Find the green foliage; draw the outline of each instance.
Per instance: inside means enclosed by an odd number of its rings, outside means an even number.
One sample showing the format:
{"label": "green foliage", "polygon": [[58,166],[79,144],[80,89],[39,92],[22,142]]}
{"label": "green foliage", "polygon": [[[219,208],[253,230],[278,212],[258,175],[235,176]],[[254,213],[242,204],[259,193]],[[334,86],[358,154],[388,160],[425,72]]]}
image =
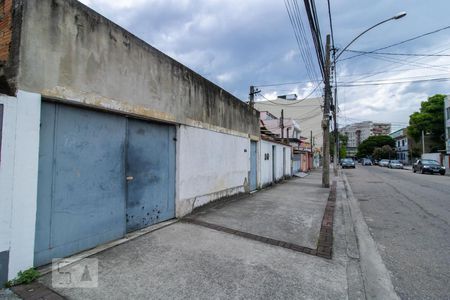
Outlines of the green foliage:
{"label": "green foliage", "polygon": [[[346,156],[346,148],[348,140],[348,138],[347,136],[340,133],[339,132],[339,136],[340,146],[339,153],[341,158],[345,158]],[[334,152],[335,140],[334,136],[335,136],[334,132],[331,132],[329,136],[330,140],[330,156],[334,157]]]}
{"label": "green foliage", "polygon": [[357,157],[361,158],[371,156],[374,152],[375,148],[381,148],[386,145],[390,146],[391,148],[395,148],[395,140],[389,136],[385,135],[380,135],[382,136],[372,136],[362,142],[358,147]]}
{"label": "green foliage", "polygon": [[444,143],[441,137],[445,133],[444,120],[444,107],[445,95],[437,94],[428,98],[428,100],[421,103],[421,107],[419,112],[415,112],[410,116],[409,125],[407,128],[407,134],[417,142],[421,139],[421,135],[423,130],[429,137],[430,135],[436,149],[444,149]]}
{"label": "green foliage", "polygon": [[5,287],[9,288],[10,287],[17,285],[24,284],[28,284],[36,280],[40,275],[40,273],[36,270],[33,268],[31,268],[24,271],[19,271],[17,277],[10,281],[6,282]]}

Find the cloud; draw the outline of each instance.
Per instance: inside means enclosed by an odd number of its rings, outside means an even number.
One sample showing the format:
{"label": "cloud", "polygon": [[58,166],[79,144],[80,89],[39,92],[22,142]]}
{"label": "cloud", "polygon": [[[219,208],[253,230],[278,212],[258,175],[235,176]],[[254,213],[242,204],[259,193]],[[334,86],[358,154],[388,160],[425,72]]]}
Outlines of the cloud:
{"label": "cloud", "polygon": [[[296,93],[301,98],[307,96],[317,84],[311,81],[299,51],[283,1],[275,0],[261,2],[257,0],[133,0],[83,0],[83,2],[167,54],[229,91],[242,100],[247,100],[249,86],[289,82],[300,82],[295,84],[261,87],[262,94],[271,100],[278,95]],[[445,26],[450,5],[449,0],[435,0],[431,6],[427,1],[355,0],[331,0],[336,47],[341,49],[357,35],[372,25],[406,9],[408,16],[397,21],[390,21],[372,30],[356,41],[351,48],[368,51],[384,46]],[[407,123],[409,115],[429,96],[435,93],[450,93],[449,83],[428,82],[346,88],[339,88],[338,97],[340,104],[340,122],[345,123],[355,119],[368,119]],[[341,82],[365,81],[374,80],[398,81],[405,77],[430,78],[418,76],[442,74],[450,71],[450,61],[448,57],[436,58],[380,57],[362,56],[354,59],[343,61],[338,65],[338,77]],[[421,53],[450,53],[449,31],[433,35],[386,50],[394,52]],[[326,1],[316,2],[323,39],[329,28]],[[316,58],[312,55],[311,60],[315,67],[315,72],[320,74]],[[323,93],[320,87],[313,96],[319,96]],[[308,36],[307,18],[303,16]],[[304,10],[300,0],[300,10]],[[382,72],[377,75],[369,75],[377,72]],[[343,54],[343,58],[350,55]],[[437,66],[432,68],[429,64]]]}

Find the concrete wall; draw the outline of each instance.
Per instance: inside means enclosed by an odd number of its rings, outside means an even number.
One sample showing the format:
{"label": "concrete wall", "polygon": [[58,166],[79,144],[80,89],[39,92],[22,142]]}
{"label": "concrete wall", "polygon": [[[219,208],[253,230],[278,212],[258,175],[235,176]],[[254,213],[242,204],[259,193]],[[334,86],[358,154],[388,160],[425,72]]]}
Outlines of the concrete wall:
{"label": "concrete wall", "polygon": [[126,113],[152,119],[197,126],[235,134],[259,137],[259,119],[258,112],[219,87],[199,75],[75,0],[14,0],[20,4],[15,10],[23,9],[23,14],[20,37],[21,44],[19,53],[11,53],[20,57],[18,68],[17,87],[24,90],[39,93],[44,97],[66,100]]}
{"label": "concrete wall", "polygon": [[248,173],[250,169],[250,139],[183,125],[180,125],[178,131],[177,164],[178,168],[177,177],[177,189],[176,212],[177,218],[191,212],[195,208],[217,199],[243,192],[248,191]]}
{"label": "concrete wall", "polygon": [[[292,165],[291,157],[291,153],[292,147],[264,140],[261,140],[259,144],[260,144],[260,148],[259,163],[260,167],[259,182],[259,186],[262,187],[268,186],[274,182],[281,180],[286,176],[291,176],[291,163]],[[275,179],[273,176],[273,160],[272,149],[273,145],[275,148]],[[285,149],[285,153],[286,161],[285,168],[283,171],[283,149]]]}
{"label": "concrete wall", "polygon": [[17,97],[0,96],[0,103],[4,104],[3,130],[0,169],[0,193],[1,197],[0,206],[0,252],[9,252],[8,279],[14,278],[20,270],[28,269],[33,266],[34,240],[35,229],[37,186],[39,139],[40,117],[40,108],[41,100],[39,95],[25,92],[18,91]]}

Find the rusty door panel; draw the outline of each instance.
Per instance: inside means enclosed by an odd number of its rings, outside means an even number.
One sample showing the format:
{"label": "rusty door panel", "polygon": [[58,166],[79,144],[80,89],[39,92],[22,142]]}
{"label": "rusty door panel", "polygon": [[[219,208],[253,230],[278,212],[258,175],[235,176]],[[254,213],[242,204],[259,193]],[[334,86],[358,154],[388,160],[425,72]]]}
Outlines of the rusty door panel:
{"label": "rusty door panel", "polygon": [[174,126],[129,119],[128,126],[127,159],[127,192],[126,215],[127,232],[133,231],[175,217],[175,131]]}

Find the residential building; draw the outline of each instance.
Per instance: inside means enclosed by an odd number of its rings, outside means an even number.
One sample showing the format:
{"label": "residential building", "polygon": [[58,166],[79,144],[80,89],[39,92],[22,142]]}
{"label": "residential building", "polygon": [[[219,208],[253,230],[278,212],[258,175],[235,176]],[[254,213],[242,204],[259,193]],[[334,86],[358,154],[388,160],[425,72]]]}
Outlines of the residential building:
{"label": "residential building", "polygon": [[[0,284],[15,277],[19,271],[49,263],[54,258],[64,257],[122,237],[129,232],[169,219],[186,215],[195,208],[220,198],[249,192],[261,186],[262,168],[257,157],[261,152],[259,112],[201,76],[75,0],[0,0],[2,40],[0,48]],[[274,178],[278,180],[290,172],[290,145],[270,150],[276,156]]]}
{"label": "residential building", "polygon": [[[267,112],[274,116],[280,116],[282,108],[284,111],[284,115],[285,119],[293,119],[301,128],[301,134],[306,138],[309,143],[313,142],[313,149],[320,151],[322,147],[323,134],[321,125],[323,114],[321,107],[323,103],[323,99],[319,97],[317,98],[311,98],[300,101],[294,101],[282,99],[278,99],[269,101],[259,101],[255,102],[254,107],[261,112]],[[314,140],[315,141],[311,141],[311,133]],[[292,134],[291,130],[290,134]]]}
{"label": "residential building", "polygon": [[402,163],[407,164],[411,164],[412,162],[412,147],[414,143],[413,142],[407,135],[406,128],[403,128],[389,134],[395,141],[395,144],[397,156],[396,159],[400,160]]}
{"label": "residential building", "polygon": [[261,133],[266,133],[270,131],[270,136],[282,142],[285,142],[290,144],[292,148],[292,172],[307,171],[312,168],[312,154],[311,144],[307,142],[307,138],[301,136],[301,131],[298,122],[290,118],[283,117],[283,120],[279,118],[267,111],[260,112],[261,123],[264,127]]}
{"label": "residential building", "polygon": [[366,139],[371,136],[388,135],[391,129],[391,123],[380,123],[368,121],[361,122],[350,124],[340,129],[340,132],[348,137],[347,148],[347,155],[352,156],[356,155],[358,146]]}

